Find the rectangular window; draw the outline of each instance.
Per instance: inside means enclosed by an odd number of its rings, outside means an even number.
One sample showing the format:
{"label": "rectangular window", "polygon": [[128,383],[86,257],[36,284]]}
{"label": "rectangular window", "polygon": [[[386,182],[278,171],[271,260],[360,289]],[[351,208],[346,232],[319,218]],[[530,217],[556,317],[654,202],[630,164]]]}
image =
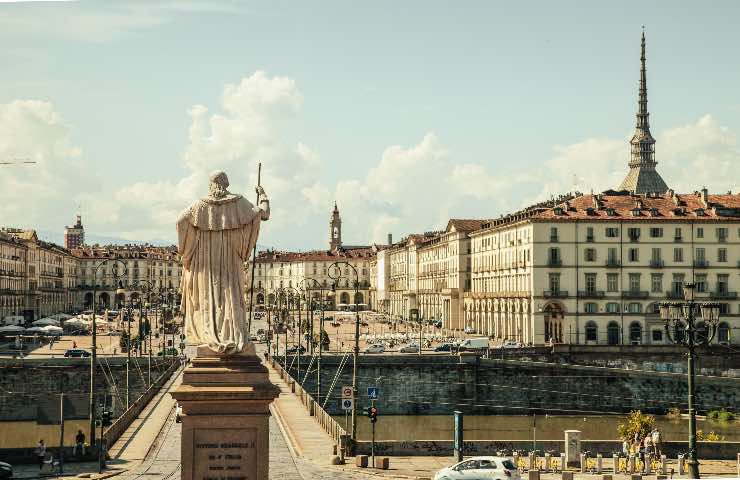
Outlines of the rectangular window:
{"label": "rectangular window", "polygon": [[630,241],[635,242],[639,240],[640,234],[640,228],[629,228],[628,231],[628,236],[630,240]]}
{"label": "rectangular window", "polygon": [[587,231],[586,240],[588,242],[592,242],[595,240],[594,235],[594,228],[592,227],[587,227]]}
{"label": "rectangular window", "polygon": [[727,262],[727,249],[725,248],[719,248],[718,250],[717,261],[720,262]]}
{"label": "rectangular window", "polygon": [[707,292],[707,275],[705,274],[698,274],[695,276],[696,290],[698,292],[703,293]]}
{"label": "rectangular window", "polygon": [[641,274],[637,273],[630,273],[629,276],[629,289],[633,292],[640,291],[640,278]]}
{"label": "rectangular window", "polygon": [[619,229],[614,227],[607,227],[606,230],[606,237],[613,238],[615,238],[619,236]]}
{"label": "rectangular window", "polygon": [[549,283],[550,291],[553,292],[559,292],[560,288],[560,274],[555,273],[551,273],[550,275],[549,273]]}
{"label": "rectangular window", "polygon": [[659,248],[652,248],[651,257],[651,259],[654,263],[658,263],[662,260],[661,255],[661,249]]}
{"label": "rectangular window", "polygon": [[586,273],[585,276],[586,291],[589,293],[592,293],[596,291],[596,273]]}
{"label": "rectangular window", "polygon": [[630,248],[629,251],[629,255],[628,257],[630,262],[638,262],[639,260],[639,250],[636,248]]}
{"label": "rectangular window", "polygon": [[550,248],[549,251],[549,260],[551,264],[556,264],[560,262],[559,248]]}
{"label": "rectangular window", "polygon": [[684,274],[673,274],[673,278],[671,286],[672,294],[675,296],[680,296],[683,292]]}
{"label": "rectangular window", "polygon": [[598,307],[597,303],[589,302],[584,304],[584,307],[585,313],[597,313],[598,311]]}
{"label": "rectangular window", "polygon": [[706,259],[706,255],[705,248],[696,248],[696,260],[699,262],[704,262]]}
{"label": "rectangular window", "polygon": [[558,231],[557,227],[551,227],[550,230],[550,241],[553,242],[557,242],[558,240]]}
{"label": "rectangular window", "polygon": [[679,241],[683,240],[682,239],[682,230],[680,227],[676,227],[674,233],[674,240]]}
{"label": "rectangular window", "polygon": [[619,313],[620,311],[620,305],[617,303],[611,302],[606,304],[606,311],[609,313]]}
{"label": "rectangular window", "polygon": [[652,330],[652,341],[655,342],[662,342],[663,340],[663,332],[660,330]]}
{"label": "rectangular window", "polygon": [[698,227],[696,231],[696,234],[697,238],[704,238],[704,231],[703,227]]}
{"label": "rectangular window", "polygon": [[674,254],[673,258],[674,262],[683,262],[683,248],[678,247],[680,248],[674,248]]}
{"label": "rectangular window", "polygon": [[584,250],[584,257],[585,261],[589,262],[593,262],[596,261],[596,249],[592,248],[588,248]]}
{"label": "rectangular window", "polygon": [[650,228],[650,236],[653,238],[659,238],[663,237],[663,228],[657,227],[654,227]]}
{"label": "rectangular window", "polygon": [[662,274],[652,274],[651,277],[651,292],[658,293],[662,292],[663,291],[662,284]]}
{"label": "rectangular window", "polygon": [[611,273],[607,274],[607,291],[610,292],[617,292],[618,290],[618,274],[614,273]]}
{"label": "rectangular window", "polygon": [[716,228],[716,236],[718,241],[721,242],[725,242],[727,241],[728,233],[728,229],[725,227],[720,227]]}
{"label": "rectangular window", "polygon": [[613,247],[610,247],[607,252],[608,256],[607,257],[607,263],[610,265],[616,265],[618,260],[617,259],[617,249]]}
{"label": "rectangular window", "polygon": [[721,295],[726,295],[728,292],[728,287],[729,275],[725,274],[717,274],[717,292]]}

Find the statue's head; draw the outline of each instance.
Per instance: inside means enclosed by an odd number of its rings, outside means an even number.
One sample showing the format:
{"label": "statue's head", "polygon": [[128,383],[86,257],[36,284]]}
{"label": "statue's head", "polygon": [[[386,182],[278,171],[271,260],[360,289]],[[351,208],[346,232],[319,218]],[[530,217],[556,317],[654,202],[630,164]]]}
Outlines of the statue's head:
{"label": "statue's head", "polygon": [[225,172],[219,170],[212,173],[210,177],[209,192],[211,197],[218,198],[222,198],[228,194],[227,188],[229,184],[228,178]]}

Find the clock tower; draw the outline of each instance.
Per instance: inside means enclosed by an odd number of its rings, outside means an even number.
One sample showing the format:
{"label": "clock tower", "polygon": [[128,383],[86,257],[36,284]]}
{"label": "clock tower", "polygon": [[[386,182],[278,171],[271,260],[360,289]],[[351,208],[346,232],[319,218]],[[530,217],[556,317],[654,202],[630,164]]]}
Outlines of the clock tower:
{"label": "clock tower", "polygon": [[341,220],[336,202],[335,203],[330,222],[330,250],[334,251],[340,249],[342,245],[341,238]]}

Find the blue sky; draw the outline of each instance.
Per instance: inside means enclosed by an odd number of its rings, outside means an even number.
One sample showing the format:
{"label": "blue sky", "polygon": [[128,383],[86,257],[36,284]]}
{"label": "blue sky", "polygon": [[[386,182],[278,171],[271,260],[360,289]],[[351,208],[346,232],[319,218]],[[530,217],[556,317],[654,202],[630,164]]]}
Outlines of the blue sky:
{"label": "blue sky", "polygon": [[586,191],[616,187],[625,174],[636,105],[641,25],[647,34],[649,106],[660,171],[670,187],[691,192],[705,184],[713,191],[737,190],[740,180],[736,134],[740,128],[740,65],[737,60],[739,4],[735,2],[440,2],[436,1],[316,2],[227,2],[188,0],[165,2],[56,2],[0,3],[0,157],[34,157],[39,163],[33,167],[5,167],[0,174],[0,224],[60,231],[81,203],[87,229],[98,234],[138,240],[173,241],[176,213],[204,191],[207,172],[223,167],[232,177],[232,190],[252,193],[257,159],[264,161],[264,185],[273,200],[274,215],[260,242],[282,248],[322,248],[327,241],[329,212],[336,198],[343,216],[345,241],[356,244],[443,226],[448,217],[492,217],[574,188]]}

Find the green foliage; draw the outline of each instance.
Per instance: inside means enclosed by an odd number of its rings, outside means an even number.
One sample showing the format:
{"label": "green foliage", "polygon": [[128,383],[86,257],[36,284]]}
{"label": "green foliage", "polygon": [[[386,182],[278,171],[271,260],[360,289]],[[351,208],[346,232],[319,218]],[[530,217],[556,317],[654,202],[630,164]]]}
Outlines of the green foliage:
{"label": "green foliage", "polygon": [[707,418],[712,420],[724,422],[728,422],[733,421],[737,419],[737,415],[735,413],[727,411],[724,408],[720,410],[713,410],[708,412]]}
{"label": "green foliage", "polygon": [[706,435],[703,430],[697,430],[696,435],[698,441],[707,441],[711,442],[724,441],[726,437],[720,435],[713,431],[709,431]]}
{"label": "green foliage", "polygon": [[656,421],[654,416],[642,413],[642,412],[638,410],[636,411],[631,411],[623,423],[619,424],[617,428],[618,435],[621,440],[630,442],[634,441],[635,433],[638,433],[638,438],[642,439],[656,427]]}
{"label": "green foliage", "polygon": [[681,412],[679,408],[675,407],[671,407],[668,411],[668,412],[666,416],[670,418],[680,418],[681,414]]}

